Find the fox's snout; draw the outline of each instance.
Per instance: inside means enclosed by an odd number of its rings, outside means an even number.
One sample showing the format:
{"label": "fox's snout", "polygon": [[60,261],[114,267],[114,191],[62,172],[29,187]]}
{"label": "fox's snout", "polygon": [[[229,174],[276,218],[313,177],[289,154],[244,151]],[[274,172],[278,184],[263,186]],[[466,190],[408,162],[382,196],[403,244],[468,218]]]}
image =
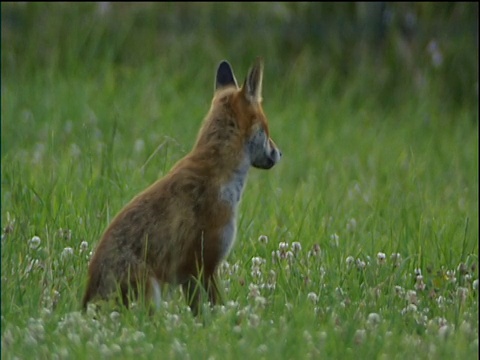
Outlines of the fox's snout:
{"label": "fox's snout", "polygon": [[265,169],[269,169],[271,168],[279,162],[282,156],[282,152],[278,149],[271,139],[269,139],[269,150],[267,150],[267,154],[266,167],[263,168]]}

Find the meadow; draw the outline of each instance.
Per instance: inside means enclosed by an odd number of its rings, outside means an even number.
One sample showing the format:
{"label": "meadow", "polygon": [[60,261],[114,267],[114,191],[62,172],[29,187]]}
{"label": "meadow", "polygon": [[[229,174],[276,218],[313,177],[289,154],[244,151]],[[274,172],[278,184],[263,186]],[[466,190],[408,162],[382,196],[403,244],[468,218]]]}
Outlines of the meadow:
{"label": "meadow", "polygon": [[[309,18],[309,5],[276,5],[271,18],[268,4],[145,5],[41,4],[2,4],[1,143],[1,359],[83,359],[87,358],[144,359],[478,359],[478,65],[478,51],[468,50],[469,36],[460,41],[440,34],[441,65],[427,35],[409,50],[397,32],[385,37],[384,57],[366,56],[363,46],[346,49],[325,42],[319,45],[296,28],[277,30],[288,16]],[[88,262],[107,224],[132,197],[163,175],[190,150],[212,99],[215,69],[222,58],[230,62],[240,83],[257,54],[265,59],[263,97],[271,135],[284,154],[280,164],[268,171],[251,169],[240,207],[236,245],[219,270],[226,303],[212,308],[205,306],[203,315],[193,318],[178,288],[167,289],[161,309],[150,315],[144,307],[79,310],[86,283]],[[426,5],[412,9],[429,20],[434,18]],[[449,4],[461,19],[470,9]],[[245,30],[241,35],[228,34],[229,26]],[[266,19],[261,28],[241,24]],[[444,11],[436,14],[451,25]]]}

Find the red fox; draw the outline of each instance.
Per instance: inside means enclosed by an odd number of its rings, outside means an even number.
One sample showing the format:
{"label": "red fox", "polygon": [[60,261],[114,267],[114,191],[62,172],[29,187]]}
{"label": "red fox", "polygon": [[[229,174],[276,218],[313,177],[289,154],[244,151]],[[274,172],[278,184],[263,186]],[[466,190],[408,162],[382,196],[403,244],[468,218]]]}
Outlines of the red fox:
{"label": "red fox", "polygon": [[267,119],[262,109],[262,96],[263,62],[259,57],[250,69],[242,87],[239,88],[231,67],[227,61],[222,61],[217,69],[214,95],[210,109],[199,132],[193,149],[171,169],[169,173],[132,199],[116,216],[106,230],[89,264],[88,282],[82,305],[84,309],[91,300],[111,298],[117,292],[127,309],[131,300],[138,299],[140,294],[160,305],[160,287],[164,284],[182,284],[182,290],[193,313],[198,314],[204,295],[213,306],[221,300],[215,273],[218,265],[228,254],[235,240],[236,232],[236,213],[250,166],[270,170],[283,155],[270,137]]}

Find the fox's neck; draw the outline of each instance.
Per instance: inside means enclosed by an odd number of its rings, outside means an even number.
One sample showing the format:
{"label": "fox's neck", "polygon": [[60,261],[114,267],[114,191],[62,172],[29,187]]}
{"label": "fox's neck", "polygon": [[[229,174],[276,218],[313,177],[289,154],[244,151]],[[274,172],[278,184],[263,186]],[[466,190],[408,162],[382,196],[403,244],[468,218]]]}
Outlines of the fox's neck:
{"label": "fox's neck", "polygon": [[238,204],[241,198],[244,186],[246,182],[248,171],[250,167],[250,160],[244,150],[244,157],[238,166],[234,170],[232,174],[225,184],[222,185],[220,189],[220,195],[221,199],[227,202],[231,207],[235,211]]}
{"label": "fox's neck", "polygon": [[249,168],[251,167],[251,162],[249,157],[247,148],[245,146],[240,152],[236,151],[227,145],[220,147],[211,147],[205,146],[199,147],[195,147],[189,155],[191,166],[195,168],[198,173],[210,178],[212,182],[220,185],[220,198],[228,203],[234,210],[240,200],[247,177]]}

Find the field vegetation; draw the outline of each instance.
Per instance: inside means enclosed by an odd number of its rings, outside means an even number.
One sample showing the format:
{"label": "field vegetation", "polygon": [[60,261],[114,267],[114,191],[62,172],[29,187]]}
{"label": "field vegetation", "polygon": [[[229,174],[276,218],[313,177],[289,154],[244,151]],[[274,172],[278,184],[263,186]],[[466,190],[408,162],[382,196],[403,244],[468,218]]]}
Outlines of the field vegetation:
{"label": "field vegetation", "polygon": [[[478,359],[478,3],[199,3],[1,3],[1,354],[3,359],[111,359]],[[159,178],[189,151],[212,98],[216,65],[227,58],[241,82],[256,55],[265,58],[264,109],[269,119],[271,135],[284,154],[281,162],[270,171],[251,169],[239,212],[237,243],[219,270],[226,304],[209,309],[194,319],[177,288],[167,289],[161,309],[151,315],[142,307],[79,310],[86,283],[88,261],[109,221],[133,196]]]}

